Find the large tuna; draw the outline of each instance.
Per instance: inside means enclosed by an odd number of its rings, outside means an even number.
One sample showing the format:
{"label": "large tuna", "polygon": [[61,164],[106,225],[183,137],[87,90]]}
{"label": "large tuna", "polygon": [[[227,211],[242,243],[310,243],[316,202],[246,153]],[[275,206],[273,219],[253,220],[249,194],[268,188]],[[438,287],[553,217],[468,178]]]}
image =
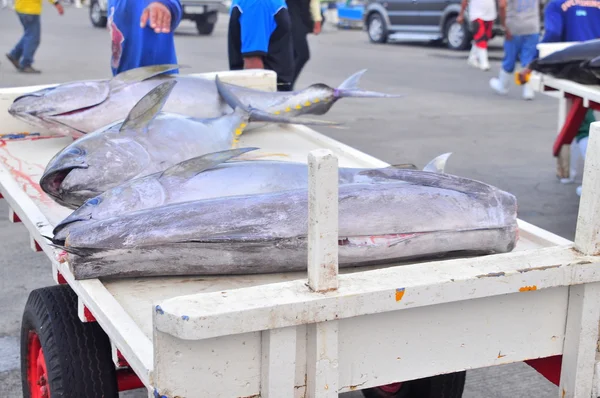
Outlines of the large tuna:
{"label": "large tuna", "polygon": [[206,154],[231,148],[249,121],[327,125],[333,123],[270,114],[244,105],[217,78],[216,82],[222,95],[235,110],[228,115],[210,119],[200,119],[160,112],[174,87],[179,84],[176,80],[168,80],[153,89],[136,104],[125,120],[80,138],[61,150],[48,164],[40,180],[40,187],[59,204],[76,209],[86,200],[126,181],[164,170],[184,160]]}
{"label": "large tuna", "polygon": [[[137,211],[95,222],[81,224],[71,229],[63,247],[75,278],[160,276],[169,275],[227,275],[298,271],[306,269],[307,246],[308,195],[307,188],[272,193],[224,197],[178,203]],[[477,181],[434,173],[426,173],[421,178],[415,177],[411,183],[360,183],[339,185],[339,267],[387,263],[400,260],[437,256],[445,253],[482,254],[507,252],[514,248],[517,238],[516,200],[513,195]],[[388,169],[369,171],[374,174],[388,173]]]}
{"label": "large tuna", "polygon": [[[241,148],[212,153],[184,161],[164,171],[125,182],[90,199],[57,225],[53,231],[55,244],[64,242],[69,230],[83,222],[92,222],[118,216],[126,213],[174,203],[219,197],[276,192],[304,188],[308,186],[308,167],[305,163],[282,161],[270,161],[262,160],[225,162],[257,148]],[[423,170],[427,171],[400,170],[413,165],[392,166],[390,170],[378,173],[379,169],[339,168],[339,184],[411,181],[425,182],[428,172],[443,172],[449,154],[444,154],[431,161]]]}
{"label": "large tuna", "polygon": [[[178,65],[158,65],[138,68],[121,73],[110,80],[102,80],[75,82],[68,83],[26,94],[15,99],[8,113],[30,124],[61,134],[70,134],[76,137],[95,131],[107,125],[124,119],[130,110],[143,96],[163,82],[173,80],[178,82],[164,108],[165,112],[174,113],[197,118],[209,118],[221,116],[231,112],[231,107],[221,99],[212,79],[179,75],[164,75],[165,72],[175,69]],[[242,102],[270,113],[297,116],[308,114],[321,115],[327,112],[338,99],[349,97],[384,98],[397,96],[358,89],[359,79],[365,71],[363,70],[350,77],[337,88],[332,88],[324,84],[314,84],[305,89],[293,92],[270,92],[230,85],[228,86]]]}
{"label": "large tuna", "polygon": [[595,75],[590,67],[589,62],[595,58],[600,57],[600,39],[596,39],[568,46],[562,50],[554,52],[540,59],[536,59],[531,63],[530,68],[541,73],[548,74],[557,78],[569,80],[583,84],[590,85],[595,85],[600,83],[600,79]]}

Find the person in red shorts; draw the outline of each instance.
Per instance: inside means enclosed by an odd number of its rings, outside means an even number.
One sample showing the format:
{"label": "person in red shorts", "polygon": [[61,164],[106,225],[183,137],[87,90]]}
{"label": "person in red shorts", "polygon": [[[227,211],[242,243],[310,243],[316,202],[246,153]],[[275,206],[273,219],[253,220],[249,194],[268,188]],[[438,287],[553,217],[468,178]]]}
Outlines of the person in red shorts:
{"label": "person in red shorts", "polygon": [[469,5],[468,14],[469,20],[471,21],[473,34],[473,41],[468,60],[469,65],[488,71],[490,68],[487,51],[488,47],[488,42],[492,36],[492,30],[494,22],[497,17],[497,11],[496,0],[462,0],[461,5],[461,10],[457,18],[457,22],[462,24],[464,21],[464,12]]}

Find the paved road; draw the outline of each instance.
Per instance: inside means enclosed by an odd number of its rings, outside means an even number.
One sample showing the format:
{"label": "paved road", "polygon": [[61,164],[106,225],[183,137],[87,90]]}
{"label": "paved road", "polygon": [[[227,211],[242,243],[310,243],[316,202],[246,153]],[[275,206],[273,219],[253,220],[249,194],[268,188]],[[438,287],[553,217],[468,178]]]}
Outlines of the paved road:
{"label": "paved road", "polygon": [[[488,80],[498,69],[501,56],[501,41],[491,52],[492,72],[485,73],[466,68],[466,53],[455,53],[432,45],[394,44],[382,46],[369,44],[363,32],[337,30],[329,27],[321,36],[310,38],[312,57],[298,84],[299,88],[317,81],[335,85],[357,70],[368,68],[362,84],[365,88],[406,94],[406,98],[399,102],[348,100],[338,104],[328,115],[328,119],[343,121],[350,127],[346,130],[320,130],[335,138],[390,163],[412,162],[420,166],[439,154],[450,151],[454,153],[448,164],[448,172],[486,181],[514,193],[519,199],[519,217],[572,240],[579,206],[574,185],[560,185],[555,178],[555,163],[551,155],[551,142],[555,135],[557,106],[555,99],[540,97],[532,102],[523,102],[515,89],[506,97],[494,96],[488,88]],[[20,86],[110,77],[108,31],[91,28],[85,9],[68,8],[65,17],[59,18],[51,7],[44,3],[43,35],[35,66],[44,72],[40,76],[20,75],[1,57],[0,62],[0,87]],[[18,335],[22,310],[28,294],[33,289],[51,284],[49,263],[43,255],[30,252],[25,227],[9,224],[4,217],[0,220],[0,317],[0,397],[21,398],[18,365]],[[524,364],[514,364],[469,372],[465,398],[544,398],[558,396],[557,389]],[[180,62],[191,67],[185,72],[201,72],[227,69],[226,46],[226,23],[223,17],[212,37],[198,37],[192,24],[184,22],[178,31],[177,46]],[[21,35],[18,20],[12,11],[0,9],[0,51],[6,53]],[[143,397],[144,393],[135,391],[122,396]],[[7,214],[6,204],[0,202],[0,214]],[[355,393],[345,398],[361,396]]]}

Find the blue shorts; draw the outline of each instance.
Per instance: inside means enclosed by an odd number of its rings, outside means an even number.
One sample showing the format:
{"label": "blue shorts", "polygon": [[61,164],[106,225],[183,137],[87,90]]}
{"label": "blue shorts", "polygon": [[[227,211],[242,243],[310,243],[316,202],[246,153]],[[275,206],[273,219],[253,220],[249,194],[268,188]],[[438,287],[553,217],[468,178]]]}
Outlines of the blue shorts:
{"label": "blue shorts", "polygon": [[513,35],[512,40],[504,40],[504,58],[502,63],[502,67],[506,73],[514,73],[516,61],[519,60],[522,67],[529,65],[533,60],[538,52],[536,47],[539,42],[539,34],[535,34],[527,35]]}

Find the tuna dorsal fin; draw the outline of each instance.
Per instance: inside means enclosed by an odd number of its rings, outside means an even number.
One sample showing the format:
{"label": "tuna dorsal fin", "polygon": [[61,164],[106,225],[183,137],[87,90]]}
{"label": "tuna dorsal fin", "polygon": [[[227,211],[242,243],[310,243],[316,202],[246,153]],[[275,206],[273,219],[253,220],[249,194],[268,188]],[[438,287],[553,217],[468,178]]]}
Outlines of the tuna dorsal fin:
{"label": "tuna dorsal fin", "polygon": [[259,149],[255,147],[247,147],[243,148],[233,149],[210,153],[205,155],[189,159],[179,163],[165,170],[160,176],[176,176],[184,179],[188,179],[206,170],[214,167],[231,159],[250,151]]}
{"label": "tuna dorsal fin", "polygon": [[218,75],[215,77],[215,81],[217,88],[219,94],[223,99],[231,108],[235,110],[237,108],[242,109],[240,110],[248,111],[249,107],[241,102],[241,100],[234,94],[232,90],[225,85],[220,79]]}
{"label": "tuna dorsal fin", "polygon": [[122,72],[113,77],[110,81],[110,88],[113,90],[129,84],[143,81],[161,74],[165,72],[173,70],[181,67],[176,64],[163,64],[161,65],[155,65],[140,67]]}
{"label": "tuna dorsal fin", "polygon": [[433,172],[438,173],[444,173],[446,165],[448,159],[452,153],[447,153],[440,155],[435,158],[428,163],[424,168],[423,171]]}
{"label": "tuna dorsal fin", "polygon": [[138,102],[131,110],[120,128],[120,131],[124,131],[130,129],[136,130],[146,126],[152,121],[161,110],[166,102],[172,90],[177,83],[177,80],[169,80],[155,87],[143,97]]}
{"label": "tuna dorsal fin", "polygon": [[336,90],[334,90],[334,95],[338,98],[347,98],[351,97],[358,98],[399,98],[404,95],[400,95],[381,93],[373,91],[363,90],[359,88],[359,83],[361,78],[368,69],[363,69],[353,74],[340,84]]}
{"label": "tuna dorsal fin", "polygon": [[367,70],[366,68],[355,73],[342,82],[338,87],[338,89],[343,90],[354,90],[358,89],[358,86],[361,78]]}
{"label": "tuna dorsal fin", "polygon": [[390,168],[403,169],[412,169],[416,170],[418,169],[416,165],[409,163],[406,163],[402,164],[397,164],[389,166]]}

